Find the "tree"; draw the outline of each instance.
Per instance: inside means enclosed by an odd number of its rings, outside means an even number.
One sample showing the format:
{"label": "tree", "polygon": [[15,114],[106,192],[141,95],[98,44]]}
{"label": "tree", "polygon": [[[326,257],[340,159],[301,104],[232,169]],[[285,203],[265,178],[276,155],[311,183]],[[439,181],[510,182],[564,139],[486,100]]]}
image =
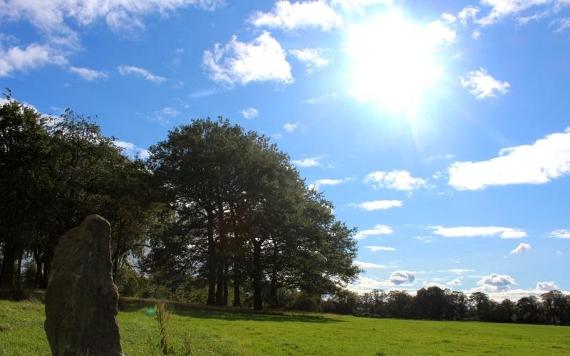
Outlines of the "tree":
{"label": "tree", "polygon": [[516,318],[518,322],[527,323],[537,323],[541,321],[541,317],[540,312],[538,300],[535,296],[530,296],[528,297],[524,297],[518,300],[517,304]]}
{"label": "tree", "polygon": [[472,293],[469,299],[474,309],[477,319],[482,321],[486,321],[490,319],[491,311],[491,302],[489,298],[485,293],[481,292]]}
{"label": "tree", "polygon": [[[43,207],[38,197],[43,196],[43,188],[42,184],[46,169],[49,165],[47,148],[49,137],[44,125],[44,119],[35,109],[17,102],[8,95],[5,102],[0,106],[0,197],[0,244],[2,259],[2,264],[0,270],[0,288],[12,288],[14,283],[15,275],[20,273],[22,257],[23,253],[30,245],[36,233],[37,221],[34,217],[38,216]],[[18,269],[14,267],[18,260]]]}

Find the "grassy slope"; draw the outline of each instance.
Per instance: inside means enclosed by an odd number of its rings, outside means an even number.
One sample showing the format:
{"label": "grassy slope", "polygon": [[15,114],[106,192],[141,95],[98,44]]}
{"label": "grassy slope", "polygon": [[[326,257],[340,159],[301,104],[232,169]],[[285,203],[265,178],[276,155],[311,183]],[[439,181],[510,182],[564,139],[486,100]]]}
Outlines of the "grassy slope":
{"label": "grassy slope", "polygon": [[[291,354],[308,355],[422,355],[449,354],[552,355],[570,354],[570,327],[464,322],[443,322],[358,318],[347,316],[308,314],[271,315],[197,310],[188,309],[172,314],[173,338],[175,343],[182,343],[184,339],[190,340],[194,355],[287,355]],[[0,355],[49,355],[49,349],[43,329],[43,304],[24,302],[17,303],[0,300]],[[156,322],[140,308],[118,314],[123,347],[126,355],[149,355],[153,343],[158,339]]]}

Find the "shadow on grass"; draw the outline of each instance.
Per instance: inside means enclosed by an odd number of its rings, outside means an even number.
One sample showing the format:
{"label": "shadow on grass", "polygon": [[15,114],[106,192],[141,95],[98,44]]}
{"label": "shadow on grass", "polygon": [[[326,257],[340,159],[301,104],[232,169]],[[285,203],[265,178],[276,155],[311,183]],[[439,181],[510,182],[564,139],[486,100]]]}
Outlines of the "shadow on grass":
{"label": "shadow on grass", "polygon": [[[282,312],[280,311],[269,311],[257,312],[247,309],[216,307],[202,305],[171,302],[166,302],[169,311],[175,315],[203,319],[236,320],[279,322],[329,323],[343,322],[343,320],[335,319],[318,315],[312,315]],[[152,307],[160,301],[148,300],[144,301],[140,300],[125,300],[121,299],[119,311],[126,312],[135,312],[144,313],[147,308]]]}

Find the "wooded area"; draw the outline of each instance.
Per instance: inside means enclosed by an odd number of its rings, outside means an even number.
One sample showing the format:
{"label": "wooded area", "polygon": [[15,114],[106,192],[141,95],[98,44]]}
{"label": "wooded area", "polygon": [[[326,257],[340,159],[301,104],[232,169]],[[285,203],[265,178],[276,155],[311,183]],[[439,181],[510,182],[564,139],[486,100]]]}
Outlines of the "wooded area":
{"label": "wooded area", "polygon": [[498,303],[479,291],[471,296],[434,287],[420,289],[415,296],[399,291],[356,294],[344,289],[361,271],[353,264],[357,249],[353,230],[335,218],[332,205],[323,195],[308,187],[287,156],[265,137],[224,120],[199,119],[171,130],[165,140],[151,146],[148,158],[127,158],[111,137],[106,137],[94,122],[69,110],[59,117],[43,116],[34,109],[15,100],[8,94],[0,110],[0,289],[20,291],[46,287],[50,264],[58,238],[89,215],[97,212],[112,223],[111,248],[114,279],[122,295],[164,298],[223,306],[232,305],[261,309],[266,306],[386,317],[565,324],[570,323],[570,297],[556,291],[544,293],[540,302],[535,296]]}
{"label": "wooded area", "polygon": [[331,203],[320,194],[308,188],[286,155],[264,137],[223,120],[196,120],[172,130],[166,140],[151,147],[149,159],[126,159],[112,137],[105,137],[97,125],[69,110],[59,117],[47,117],[9,97],[0,109],[0,170],[1,174],[0,239],[2,266],[0,277],[0,288],[46,288],[50,263],[58,238],[89,214],[99,213],[112,223],[112,260],[114,277],[122,292],[134,294],[141,289],[152,295],[167,295],[207,292],[206,304],[227,305],[230,297],[234,306],[240,306],[245,298],[257,310],[265,305],[279,306],[279,295],[288,290],[302,293],[318,300],[322,294],[332,293],[355,277],[360,270],[352,263],[357,251],[352,230],[334,218]]}

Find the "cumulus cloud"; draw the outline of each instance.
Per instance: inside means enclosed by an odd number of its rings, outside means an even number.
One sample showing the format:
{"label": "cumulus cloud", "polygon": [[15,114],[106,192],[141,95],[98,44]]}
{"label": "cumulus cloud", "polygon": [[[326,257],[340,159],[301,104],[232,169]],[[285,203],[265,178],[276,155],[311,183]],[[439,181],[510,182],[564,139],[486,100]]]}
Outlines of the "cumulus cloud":
{"label": "cumulus cloud", "polygon": [[114,141],[115,146],[120,147],[124,155],[131,158],[138,158],[145,159],[149,157],[149,151],[140,147],[137,146],[133,143],[125,141],[117,140]]}
{"label": "cumulus cloud", "polygon": [[559,229],[551,232],[550,235],[552,237],[562,239],[570,239],[570,230],[566,229]]}
{"label": "cumulus cloud", "polygon": [[368,237],[375,236],[384,235],[388,235],[393,233],[393,229],[389,226],[380,224],[373,227],[373,228],[360,231],[355,235],[355,239],[360,240]]}
{"label": "cumulus cloud", "polygon": [[461,77],[460,80],[463,87],[467,89],[478,99],[483,99],[491,97],[496,97],[500,94],[506,94],[510,88],[510,84],[505,81],[501,81],[496,79],[487,73],[486,69],[480,68],[481,69],[469,72],[465,77]]}
{"label": "cumulus cloud", "polygon": [[415,281],[415,272],[409,271],[394,271],[390,276],[389,280],[392,284],[397,285],[407,284],[412,283]]}
{"label": "cumulus cloud", "polygon": [[497,157],[485,161],[475,162],[455,162],[449,168],[449,185],[459,190],[479,190],[491,186],[497,186],[515,184],[543,184],[570,173],[570,127],[563,132],[551,134],[528,145],[523,145],[502,149]]}
{"label": "cumulus cloud", "polygon": [[243,109],[241,112],[242,116],[247,119],[251,119],[257,117],[259,114],[258,110],[252,107],[251,108]]}
{"label": "cumulus cloud", "polygon": [[16,46],[7,49],[3,49],[0,42],[0,78],[7,76],[17,71],[25,71],[35,69],[50,64],[63,65],[67,64],[67,60],[55,50],[51,47],[47,45],[31,44],[24,48]]}
{"label": "cumulus cloud", "polygon": [[286,30],[290,30],[306,28],[318,28],[324,31],[328,31],[342,25],[342,19],[326,1],[319,0],[298,2],[292,2],[286,0],[276,2],[273,8],[270,12],[255,12],[249,21],[256,27],[261,27],[276,28]]}
{"label": "cumulus cloud", "polygon": [[25,19],[41,30],[48,33],[64,33],[70,31],[67,20],[71,20],[82,26],[89,25],[102,18],[112,30],[119,30],[130,29],[134,26],[141,27],[142,23],[141,17],[154,12],[164,14],[177,9],[192,6],[210,10],[214,9],[222,4],[223,0],[88,0],[59,0],[39,1],[17,0],[7,0],[0,3],[0,9],[5,19],[16,20]]}
{"label": "cumulus cloud", "polygon": [[527,233],[523,229],[505,227],[489,226],[465,226],[453,227],[433,226],[429,228],[432,229],[434,234],[437,235],[448,238],[482,237],[490,237],[497,236],[503,239],[517,239],[527,237]]}
{"label": "cumulus cloud", "polygon": [[373,201],[369,201],[360,203],[353,203],[349,205],[355,207],[356,207],[366,211],[370,211],[385,210],[389,209],[403,206],[403,202],[399,200],[377,200]]}
{"label": "cumulus cloud", "polygon": [[151,82],[157,83],[161,83],[167,80],[164,77],[152,74],[150,71],[144,68],[128,65],[121,65],[117,67],[117,68],[120,75],[125,76],[131,75],[139,77]]}
{"label": "cumulus cloud", "polygon": [[493,273],[487,276],[484,276],[476,283],[480,286],[480,290],[484,292],[493,292],[504,291],[509,289],[517,283],[514,278],[508,275],[502,275]]}
{"label": "cumulus cloud", "polygon": [[327,66],[329,64],[329,60],[325,58],[321,55],[320,50],[315,48],[307,48],[303,49],[293,49],[288,52],[295,57],[299,61],[305,64],[308,73],[310,73],[317,69]]}
{"label": "cumulus cloud", "polygon": [[105,72],[91,69],[82,67],[75,67],[73,66],[69,68],[70,72],[71,72],[77,75],[86,80],[91,81],[97,80],[100,79],[105,79],[109,76]]}
{"label": "cumulus cloud", "polygon": [[309,157],[291,161],[297,166],[306,168],[322,166],[322,165],[321,161],[323,157],[321,156],[317,156],[313,157]]}
{"label": "cumulus cloud", "polygon": [[369,174],[365,177],[364,182],[372,184],[373,187],[378,189],[382,188],[393,189],[403,191],[411,191],[426,186],[426,182],[424,179],[412,177],[409,171],[403,170],[395,170],[391,171],[376,171]]}
{"label": "cumulus cloud", "polygon": [[355,261],[354,264],[363,269],[383,269],[387,268],[387,266],[373,263],[359,261]]}
{"label": "cumulus cloud", "polygon": [[451,280],[448,282],[446,284],[451,287],[455,287],[459,286],[463,284],[463,282],[461,278],[456,278],[452,280]]}
{"label": "cumulus cloud", "polygon": [[481,0],[481,4],[490,8],[490,12],[485,16],[476,21],[483,26],[489,26],[503,19],[520,13],[521,12],[537,6],[552,3],[552,0]]}
{"label": "cumulus cloud", "polygon": [[381,246],[366,246],[366,249],[370,250],[372,252],[376,252],[383,251],[392,252],[397,250],[393,247]]}
{"label": "cumulus cloud", "polygon": [[510,254],[518,254],[522,253],[531,249],[531,245],[526,243],[520,243],[517,247],[510,252]]}
{"label": "cumulus cloud", "polygon": [[217,43],[212,50],[205,50],[203,57],[203,65],[208,70],[211,80],[222,84],[231,85],[238,83],[244,85],[252,82],[273,81],[285,84],[289,84],[293,82],[293,78],[291,72],[291,67],[286,58],[286,53],[277,40],[271,36],[270,32],[263,32],[261,35],[250,42],[239,42],[235,34],[227,44],[223,45]]}
{"label": "cumulus cloud", "polygon": [[372,6],[382,5],[387,6],[393,5],[394,0],[332,0],[332,5],[340,7],[344,11],[354,11],[361,12]]}
{"label": "cumulus cloud", "polygon": [[358,293],[362,293],[369,292],[375,289],[382,289],[391,287],[393,285],[388,281],[384,281],[360,275],[356,281],[348,286],[348,289]]}
{"label": "cumulus cloud", "polygon": [[536,289],[536,290],[540,291],[547,292],[554,290],[558,290],[558,286],[552,281],[544,281],[540,282],[537,282]]}
{"label": "cumulus cloud", "polygon": [[460,11],[457,16],[462,25],[466,25],[476,19],[476,17],[480,10],[478,8],[470,6],[467,6]]}
{"label": "cumulus cloud", "polygon": [[300,126],[298,123],[287,123],[282,127],[288,132],[293,132],[297,130]]}

